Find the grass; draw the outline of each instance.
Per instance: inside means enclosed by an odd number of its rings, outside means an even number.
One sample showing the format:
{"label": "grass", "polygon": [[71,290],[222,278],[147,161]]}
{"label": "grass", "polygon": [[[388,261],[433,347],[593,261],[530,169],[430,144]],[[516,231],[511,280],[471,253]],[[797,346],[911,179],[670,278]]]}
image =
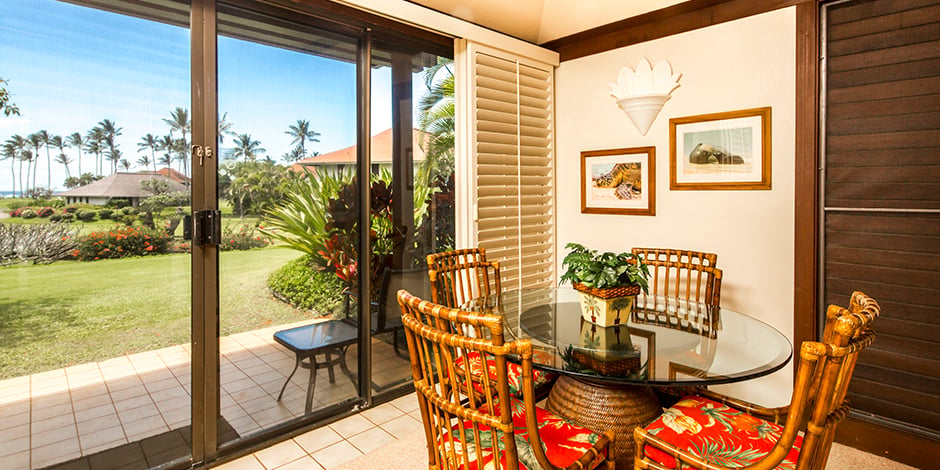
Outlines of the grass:
{"label": "grass", "polygon": [[[191,263],[189,254],[82,262],[60,262],[43,266],[19,265],[0,269],[0,371],[0,379],[13,377],[190,342],[190,281]],[[223,252],[220,258],[220,328],[223,335],[312,318],[312,313],[297,310],[274,299],[266,289],[268,274],[300,254],[293,250],[270,248],[258,250]]]}

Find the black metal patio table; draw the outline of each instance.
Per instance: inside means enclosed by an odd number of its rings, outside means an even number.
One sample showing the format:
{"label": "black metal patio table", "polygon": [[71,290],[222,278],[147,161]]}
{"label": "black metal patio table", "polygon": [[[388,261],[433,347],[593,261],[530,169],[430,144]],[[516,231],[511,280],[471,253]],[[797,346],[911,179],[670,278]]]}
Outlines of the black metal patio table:
{"label": "black metal patio table", "polygon": [[[273,336],[275,341],[292,351],[296,356],[296,362],[292,371],[287,378],[278,396],[277,401],[281,400],[287,385],[299,366],[306,368],[310,370],[305,403],[305,414],[311,412],[316,383],[316,372],[321,367],[327,367],[330,384],[335,382],[333,366],[337,364],[355,385],[357,381],[346,365],[345,358],[348,347],[358,342],[358,328],[342,321],[326,321],[274,332]],[[325,360],[319,362],[316,356],[322,354]]]}

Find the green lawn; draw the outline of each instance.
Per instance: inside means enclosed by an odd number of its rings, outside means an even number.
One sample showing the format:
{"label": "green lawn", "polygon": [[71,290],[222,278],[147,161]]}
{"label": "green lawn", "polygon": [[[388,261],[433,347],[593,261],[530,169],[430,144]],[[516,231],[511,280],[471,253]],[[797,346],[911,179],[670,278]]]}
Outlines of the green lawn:
{"label": "green lawn", "polygon": [[[12,377],[190,342],[190,257],[187,253],[161,256],[84,262],[60,262],[43,266],[22,265],[0,268],[0,363],[0,379]],[[220,323],[223,336],[276,324],[298,321],[312,316],[275,300],[265,288],[268,274],[300,254],[293,250],[270,248],[261,250],[222,252],[220,260]]]}

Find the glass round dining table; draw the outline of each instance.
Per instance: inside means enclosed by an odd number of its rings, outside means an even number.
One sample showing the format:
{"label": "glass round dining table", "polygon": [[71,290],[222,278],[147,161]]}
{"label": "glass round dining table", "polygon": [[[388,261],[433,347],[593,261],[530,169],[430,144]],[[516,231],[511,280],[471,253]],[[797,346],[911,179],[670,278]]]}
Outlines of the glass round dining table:
{"label": "glass round dining table", "polygon": [[613,429],[617,435],[614,451],[618,467],[631,468],[635,446],[632,433],[634,427],[646,425],[662,413],[661,405],[652,390],[656,387],[702,386],[743,381],[767,375],[784,367],[792,357],[792,345],[784,335],[769,325],[746,315],[729,309],[662,297],[639,295],[630,310],[625,309],[618,325],[603,327],[584,320],[577,290],[567,288],[548,288],[511,291],[475,299],[461,307],[466,310],[499,314],[504,317],[506,340],[529,339],[534,347],[534,368],[559,374],[545,405],[548,410],[585,427],[596,429]]}

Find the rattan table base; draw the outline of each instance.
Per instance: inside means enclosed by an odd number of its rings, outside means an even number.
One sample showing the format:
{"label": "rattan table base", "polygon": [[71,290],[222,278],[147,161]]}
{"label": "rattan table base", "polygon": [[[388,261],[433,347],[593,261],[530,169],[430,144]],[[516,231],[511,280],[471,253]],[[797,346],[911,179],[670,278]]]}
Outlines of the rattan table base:
{"label": "rattan table base", "polygon": [[613,455],[617,468],[629,469],[634,467],[635,442],[633,436],[633,429],[638,426],[645,426],[662,414],[662,409],[654,393],[649,387],[627,385],[619,386],[605,385],[585,382],[568,376],[561,376],[554,385],[547,400],[546,408],[553,413],[589,429],[600,431],[612,429],[616,436],[613,448]]}

